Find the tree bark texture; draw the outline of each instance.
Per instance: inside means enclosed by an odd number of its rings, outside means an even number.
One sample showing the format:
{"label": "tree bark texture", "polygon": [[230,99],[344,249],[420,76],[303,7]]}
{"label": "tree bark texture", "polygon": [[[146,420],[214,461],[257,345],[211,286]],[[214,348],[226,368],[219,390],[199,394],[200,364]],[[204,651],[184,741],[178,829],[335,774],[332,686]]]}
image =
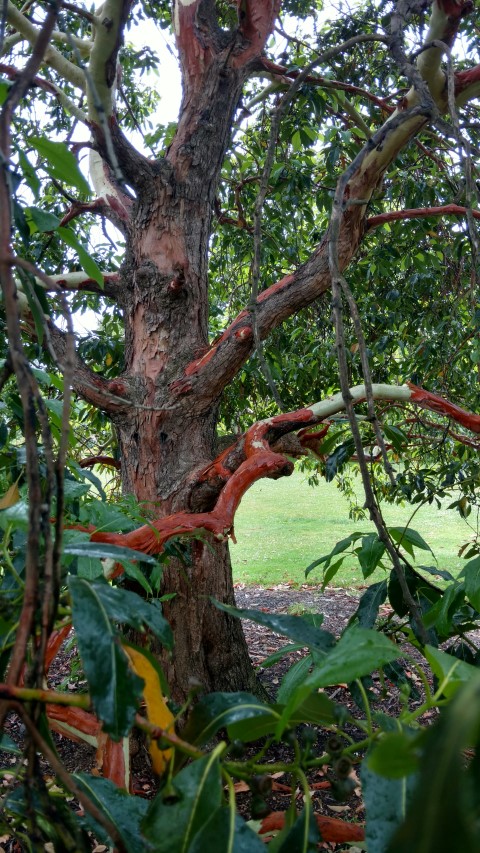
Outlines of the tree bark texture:
{"label": "tree bark texture", "polygon": [[[262,52],[281,5],[279,0],[247,0],[238,4],[238,27],[228,32],[218,27],[212,0],[175,0],[174,22],[182,74],[183,94],[177,131],[165,157],[152,162],[134,149],[117,125],[113,103],[114,75],[121,34],[131,3],[108,0],[95,37],[99,49],[91,52],[90,70],[108,118],[109,130],[98,119],[96,103],[90,103],[90,125],[93,135],[92,175],[99,199],[126,236],[126,256],[117,282],[109,284],[125,315],[125,370],[117,379],[109,382],[77,365],[75,390],[110,414],[119,438],[123,489],[144,503],[152,518],[165,518],[175,512],[211,512],[220,493],[221,483],[198,477],[216,457],[216,431],[218,404],[223,391],[255,348],[251,312],[245,308],[214,344],[208,342],[208,255],[212,213],[222,162],[228,146],[234,116],[246,77],[262,68]],[[164,608],[175,634],[174,658],[164,661],[171,689],[177,697],[186,696],[193,676],[207,689],[251,689],[254,679],[240,625],[210,603],[210,595],[232,604],[233,588],[227,545],[210,537],[207,545],[197,540],[191,544],[192,566],[168,565],[162,590],[176,595]],[[368,228],[367,204],[398,153],[445,103],[446,76],[440,68],[442,51],[433,46],[421,53],[417,65],[418,80],[387,122],[373,135],[346,173],[336,245],[340,272],[352,260]],[[307,262],[259,294],[255,310],[258,333],[262,339],[287,318],[312,302],[331,285],[329,254],[331,234],[329,230]],[[452,42],[461,17],[470,10],[470,3],[434,0],[427,43]],[[61,363],[64,346],[61,333],[52,328],[51,337]],[[465,76],[458,83],[458,93],[465,99]],[[391,50],[398,49],[398,38],[392,34]]]}

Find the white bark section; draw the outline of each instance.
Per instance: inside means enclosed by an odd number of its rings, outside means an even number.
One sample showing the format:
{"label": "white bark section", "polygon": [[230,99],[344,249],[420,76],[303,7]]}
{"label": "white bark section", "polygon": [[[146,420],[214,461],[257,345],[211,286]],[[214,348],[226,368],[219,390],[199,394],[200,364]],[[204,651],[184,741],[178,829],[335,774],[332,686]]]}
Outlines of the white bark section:
{"label": "white bark section", "polygon": [[[398,386],[383,384],[372,384],[372,390],[373,398],[376,399],[407,402],[411,399],[411,390],[407,385]],[[319,420],[325,419],[345,410],[345,404],[341,392],[327,398],[308,407]],[[366,396],[365,385],[362,384],[349,389],[354,402],[366,401]]]}
{"label": "white bark section", "polygon": [[89,86],[87,92],[89,117],[94,121],[99,122],[97,105],[101,104],[104,112],[107,117],[112,115],[114,107],[115,80],[107,82],[107,66],[118,44],[120,24],[123,5],[123,0],[108,0],[98,9],[95,16],[97,21],[93,35],[93,46],[90,56],[89,69],[95,91]]}
{"label": "white bark section", "polygon": [[427,48],[419,56],[417,62],[417,67],[422,77],[428,84],[432,97],[436,100],[445,92],[446,82],[446,75],[441,66],[442,56],[449,48],[445,45],[443,48],[439,43],[444,35],[446,29],[448,25],[448,19],[445,13],[440,9],[437,0],[432,5],[432,12],[430,17],[428,30],[425,39],[425,45],[437,42],[436,46]]}
{"label": "white bark section", "polygon": [[[85,92],[85,78],[83,70],[65,58],[57,49],[50,45],[45,52],[44,63],[53,68],[65,79],[81,90]],[[13,27],[34,47],[37,41],[40,30],[31,23],[9,0],[7,10],[7,21]]]}
{"label": "white bark section", "polygon": [[[70,290],[74,290],[82,285],[92,281],[84,271],[75,271],[62,274],[52,275],[49,278],[53,285],[57,285],[63,289]],[[48,291],[48,286],[46,282],[36,278],[36,283]],[[108,276],[110,273],[104,273],[104,276]]]}
{"label": "white bark section", "polygon": [[125,213],[125,217],[129,217],[129,212],[125,206],[125,197],[117,187],[109,178],[109,170],[99,153],[91,149],[89,153],[89,172],[96,196],[101,199],[104,199],[106,204],[112,207],[112,199],[116,202],[117,213],[119,214],[121,208]]}

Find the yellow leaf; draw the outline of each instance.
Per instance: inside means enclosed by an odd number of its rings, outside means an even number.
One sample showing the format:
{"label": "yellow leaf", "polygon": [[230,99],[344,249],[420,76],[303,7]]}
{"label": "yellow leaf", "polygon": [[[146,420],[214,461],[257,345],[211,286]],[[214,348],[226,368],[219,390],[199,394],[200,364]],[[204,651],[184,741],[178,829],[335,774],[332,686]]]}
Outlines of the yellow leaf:
{"label": "yellow leaf", "polygon": [[[125,644],[124,648],[136,673],[144,680],[145,684],[143,695],[149,722],[165,730],[173,730],[174,717],[167,705],[163,695],[158,672],[145,655],[137,649]],[[161,750],[156,742],[152,741],[149,747],[153,768],[158,775],[162,774],[172,753],[171,749]]]}
{"label": "yellow leaf", "polygon": [[111,354],[109,353],[107,353],[105,360],[106,366],[108,367],[112,364],[113,360],[113,358]]}
{"label": "yellow leaf", "polygon": [[15,504],[20,500],[20,495],[17,483],[11,485],[4,495],[0,499],[0,510],[9,508]]}

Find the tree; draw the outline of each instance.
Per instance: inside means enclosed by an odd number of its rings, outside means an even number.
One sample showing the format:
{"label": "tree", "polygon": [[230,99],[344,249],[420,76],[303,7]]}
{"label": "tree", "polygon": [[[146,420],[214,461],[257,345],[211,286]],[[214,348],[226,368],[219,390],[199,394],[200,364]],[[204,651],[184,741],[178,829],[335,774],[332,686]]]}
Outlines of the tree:
{"label": "tree", "polygon": [[[454,410],[417,390],[371,390],[371,377],[391,384],[412,376],[472,408],[472,389],[465,366],[480,363],[474,314],[478,251],[475,171],[471,162],[478,132],[473,103],[480,88],[480,66],[452,59],[451,51],[461,24],[467,55],[478,41],[468,0],[359,5],[332,22],[321,22],[321,5],[267,0],[229,4],[207,0],[175,0],[172,19],[184,90],[176,128],[157,127],[143,138],[151,150],[133,145],[131,132],[145,124],[156,95],[139,83],[138,71],[157,62],[153,51],[123,47],[130,27],[143,17],[165,28],[171,19],[167,5],[108,0],[94,13],[72,4],[7,5],[1,71],[4,76],[0,143],[2,153],[0,266],[8,340],[3,383],[14,373],[21,400],[28,460],[38,459],[35,414],[42,430],[44,406],[26,356],[58,366],[77,395],[102,416],[81,415],[98,434],[103,430],[120,466],[123,492],[139,501],[149,522],[130,533],[96,531],[92,541],[127,545],[145,553],[159,553],[173,536],[194,535],[184,562],[172,558],[164,568],[161,592],[176,594],[164,606],[175,637],[174,655],[164,661],[167,679],[178,696],[185,695],[194,676],[208,689],[252,688],[253,677],[240,624],[209,600],[234,601],[227,537],[232,532],[234,511],[245,489],[258,477],[287,475],[293,467],[281,452],[285,435],[316,425],[326,414],[310,404],[338,387],[328,302],[320,298],[332,287],[341,391],[354,433],[356,455],[364,453],[347,387],[362,376],[376,440],[383,446],[373,408],[374,396],[419,401],[450,416]],[[45,533],[55,483],[43,490],[30,479],[29,571],[38,559],[38,543],[60,550],[61,525],[53,546]],[[83,340],[74,352],[71,335],[57,321],[71,292],[70,308],[104,311],[101,343]],[[445,276],[444,302],[455,302],[457,317],[445,317],[438,302],[431,306],[431,276]],[[219,455],[218,430],[243,429],[252,415],[274,417],[232,437]],[[27,638],[44,581],[31,589],[22,624]],[[63,420],[63,450],[56,462],[57,518],[61,517],[60,487],[67,429]],[[18,286],[21,279],[31,313],[20,334]],[[102,241],[97,217],[116,227],[115,248]],[[73,159],[89,150],[90,185]],[[300,345],[308,362],[315,351],[315,377],[294,354]],[[285,35],[295,19],[306,24],[297,37]],[[78,125],[88,128],[90,140],[72,138]],[[54,612],[44,605],[43,627],[47,633]],[[293,450],[317,440],[304,431]],[[50,454],[53,440],[44,431],[42,453]],[[349,287],[342,274],[356,256]],[[9,673],[16,678],[25,646]],[[376,228],[388,224],[388,237],[377,237]],[[369,509],[382,525],[372,494]],[[11,197],[16,231],[11,245]],[[286,46],[281,60],[274,59],[279,43]],[[20,133],[28,144],[24,151],[16,144]],[[424,33],[424,14],[431,4],[428,28]],[[461,354],[450,366],[447,351]],[[294,412],[278,416],[278,404]],[[477,429],[475,417],[463,425]],[[437,363],[446,375],[438,381]]]}

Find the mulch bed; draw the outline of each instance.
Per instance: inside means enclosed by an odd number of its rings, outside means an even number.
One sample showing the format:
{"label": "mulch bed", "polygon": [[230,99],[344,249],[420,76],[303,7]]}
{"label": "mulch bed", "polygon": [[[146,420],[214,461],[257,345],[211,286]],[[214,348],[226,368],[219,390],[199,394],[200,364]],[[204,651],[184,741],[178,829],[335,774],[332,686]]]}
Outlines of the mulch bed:
{"label": "mulch bed", "polygon": [[[321,613],[324,617],[322,627],[336,635],[340,634],[358,605],[360,591],[330,588],[322,592],[318,587],[305,586],[296,588],[283,584],[267,588],[251,587],[239,584],[235,590],[237,607],[288,614]],[[275,695],[284,674],[305,652],[301,650],[292,653],[272,667],[262,669],[262,662],[275,651],[286,644],[288,640],[253,622],[244,619],[243,626],[253,663],[258,669],[259,678],[271,696]],[[363,820],[363,809],[359,787],[355,787],[351,797],[344,803],[336,802],[329,789],[324,788],[325,778],[320,770],[309,779],[313,792],[314,809],[317,813],[350,821]],[[133,740],[131,761],[134,792],[150,798],[155,794],[156,784],[151,772],[146,746]],[[55,735],[58,749],[66,768],[71,772],[90,771],[95,761],[94,750],[87,745],[75,743],[59,735]],[[74,651],[68,648],[58,655],[51,672],[53,684],[75,688],[75,679],[69,684]],[[273,782],[273,791],[266,797],[269,808],[275,811],[284,811],[290,803],[290,778],[277,775]],[[251,816],[251,796],[245,783],[238,783],[237,797],[240,813],[248,820]],[[345,688],[337,687],[329,691],[333,699],[346,705],[353,716],[361,714]],[[397,708],[396,693],[381,696],[373,681],[373,691],[378,693],[381,703],[375,708],[392,714]],[[286,761],[291,754],[289,745],[281,743],[274,746],[268,756],[268,761]],[[20,743],[23,738],[22,727],[18,720],[12,717],[9,724],[9,734]],[[329,733],[319,732],[317,745],[319,754],[323,752]],[[9,767],[13,757],[0,752],[0,767]],[[0,853],[21,849],[3,845],[0,838]],[[339,851],[346,847],[324,844],[323,849]],[[298,792],[298,809],[302,808],[302,794]],[[76,679],[80,686],[82,677],[80,672]],[[352,729],[352,737],[358,736],[356,730]],[[0,784],[6,785],[5,779]]]}

